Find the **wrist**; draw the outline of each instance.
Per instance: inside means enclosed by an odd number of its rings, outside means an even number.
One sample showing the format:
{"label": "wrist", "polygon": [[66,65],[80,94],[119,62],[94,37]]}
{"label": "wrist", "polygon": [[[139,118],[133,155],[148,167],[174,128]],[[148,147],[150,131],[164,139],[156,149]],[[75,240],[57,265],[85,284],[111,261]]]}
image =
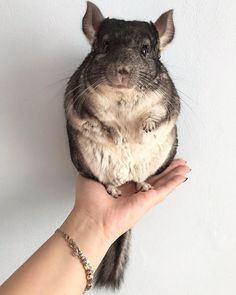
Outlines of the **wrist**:
{"label": "wrist", "polygon": [[89,216],[74,208],[71,212],[66,220],[60,228],[72,237],[86,257],[91,263],[94,270],[96,269],[109,248],[113,241],[112,241],[105,235],[102,224],[100,224],[94,220]]}

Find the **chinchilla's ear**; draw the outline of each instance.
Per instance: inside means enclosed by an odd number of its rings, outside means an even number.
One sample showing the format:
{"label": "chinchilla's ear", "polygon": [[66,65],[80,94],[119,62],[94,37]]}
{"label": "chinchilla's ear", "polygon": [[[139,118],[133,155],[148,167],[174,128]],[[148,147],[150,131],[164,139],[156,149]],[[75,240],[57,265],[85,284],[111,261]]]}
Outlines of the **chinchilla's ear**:
{"label": "chinchilla's ear", "polygon": [[101,23],[104,19],[104,18],[101,12],[97,6],[91,2],[89,1],[87,1],[87,9],[85,14],[83,18],[82,24],[82,28],[84,33],[88,39],[91,45],[94,42],[96,33]]}
{"label": "chinchilla's ear", "polygon": [[173,10],[169,10],[161,15],[154,24],[159,34],[160,42],[160,50],[163,50],[166,46],[168,44],[173,40],[175,32],[175,29],[173,19]]}

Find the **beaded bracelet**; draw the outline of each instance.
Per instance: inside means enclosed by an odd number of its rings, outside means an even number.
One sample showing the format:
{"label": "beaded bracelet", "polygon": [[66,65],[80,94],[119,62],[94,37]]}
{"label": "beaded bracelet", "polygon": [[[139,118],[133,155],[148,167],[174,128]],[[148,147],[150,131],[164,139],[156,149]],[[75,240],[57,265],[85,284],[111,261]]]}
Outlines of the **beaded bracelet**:
{"label": "beaded bracelet", "polygon": [[86,274],[87,283],[84,293],[92,288],[93,276],[94,272],[89,261],[84,255],[75,242],[70,236],[59,228],[54,232],[56,233],[60,233],[68,244],[69,246],[72,250],[72,254],[73,256],[77,256],[80,260],[85,270]]}

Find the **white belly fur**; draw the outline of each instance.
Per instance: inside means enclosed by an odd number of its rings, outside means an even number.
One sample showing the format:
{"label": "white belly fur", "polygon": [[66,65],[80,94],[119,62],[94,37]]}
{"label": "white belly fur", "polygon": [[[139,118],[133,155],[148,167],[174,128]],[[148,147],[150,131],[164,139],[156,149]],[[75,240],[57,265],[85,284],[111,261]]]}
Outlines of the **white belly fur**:
{"label": "white belly fur", "polygon": [[146,180],[151,175],[152,175],[160,168],[167,158],[175,142],[175,135],[174,128],[176,121],[174,118],[173,120],[162,125],[156,130],[149,133],[143,133],[142,138],[142,143],[127,142],[119,145],[111,144],[108,145],[100,144],[95,140],[80,135],[78,138],[83,156],[86,164],[94,175],[98,178],[99,181],[105,184],[111,184],[118,186],[129,181],[141,182]]}

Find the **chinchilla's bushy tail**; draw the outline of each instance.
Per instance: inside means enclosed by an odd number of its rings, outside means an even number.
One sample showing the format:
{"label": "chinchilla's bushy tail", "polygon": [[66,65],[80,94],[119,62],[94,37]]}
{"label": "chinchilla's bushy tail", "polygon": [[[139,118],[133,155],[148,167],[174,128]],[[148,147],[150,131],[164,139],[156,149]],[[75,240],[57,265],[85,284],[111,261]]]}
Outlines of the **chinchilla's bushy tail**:
{"label": "chinchilla's bushy tail", "polygon": [[128,259],[128,254],[129,246],[130,242],[131,230],[130,230],[124,234],[117,239],[111,246],[102,261],[95,273],[95,286],[100,288],[104,287],[114,289],[119,289],[124,277],[124,272],[127,265]]}

